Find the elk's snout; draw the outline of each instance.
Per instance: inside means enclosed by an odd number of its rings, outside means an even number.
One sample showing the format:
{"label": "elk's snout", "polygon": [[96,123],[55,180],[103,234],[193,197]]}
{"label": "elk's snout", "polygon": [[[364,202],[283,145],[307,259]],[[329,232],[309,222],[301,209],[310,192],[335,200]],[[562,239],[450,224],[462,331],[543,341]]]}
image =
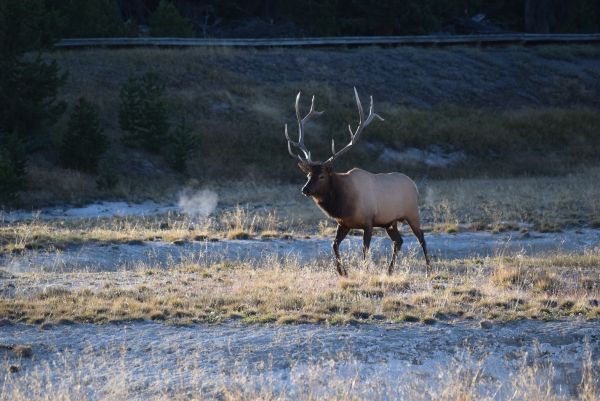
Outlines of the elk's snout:
{"label": "elk's snout", "polygon": [[310,196],[309,185],[307,184],[301,189],[302,193],[306,196]]}

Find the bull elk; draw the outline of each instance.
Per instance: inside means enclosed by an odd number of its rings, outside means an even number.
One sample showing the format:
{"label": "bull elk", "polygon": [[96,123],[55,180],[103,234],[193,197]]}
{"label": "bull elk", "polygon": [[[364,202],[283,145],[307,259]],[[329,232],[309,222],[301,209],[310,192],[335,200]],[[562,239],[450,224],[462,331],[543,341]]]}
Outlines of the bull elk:
{"label": "bull elk", "polygon": [[[289,155],[299,161],[298,166],[307,176],[308,180],[302,189],[303,194],[312,198],[320,209],[328,216],[336,220],[338,225],[333,246],[338,274],[347,276],[347,271],[342,264],[339,249],[340,244],[351,229],[360,229],[364,230],[362,253],[366,259],[374,227],[383,227],[393,242],[393,253],[388,268],[389,275],[393,272],[396,256],[403,242],[397,223],[407,222],[421,245],[429,272],[430,264],[423,232],[420,227],[420,220],[418,206],[418,191],[414,182],[406,175],[396,172],[380,174],[374,174],[358,168],[354,168],[344,173],[334,172],[334,161],[353,147],[359,140],[364,129],[376,118],[383,121],[381,117],[373,112],[373,100],[371,96],[369,114],[365,120],[363,109],[355,87],[354,90],[359,117],[358,127],[353,131],[349,124],[350,142],[338,152],[332,139],[332,156],[324,162],[312,161],[311,154],[304,142],[304,129],[308,120],[323,113],[315,110],[313,95],[309,112],[302,119],[299,106],[301,93],[296,96],[295,109],[299,127],[299,137],[297,143],[290,139],[286,124],[285,129]],[[302,155],[293,152],[292,147],[299,149]]]}

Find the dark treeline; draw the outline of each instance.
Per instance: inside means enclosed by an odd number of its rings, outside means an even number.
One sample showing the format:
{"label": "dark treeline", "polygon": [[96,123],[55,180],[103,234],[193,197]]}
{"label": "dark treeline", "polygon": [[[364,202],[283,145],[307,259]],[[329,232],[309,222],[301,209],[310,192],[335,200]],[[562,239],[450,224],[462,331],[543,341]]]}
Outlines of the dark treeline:
{"label": "dark treeline", "polygon": [[[261,22],[276,25],[293,25],[297,34],[312,35],[385,35],[422,34],[443,31],[452,26],[453,20],[470,17],[483,12],[491,22],[506,30],[547,33],[552,32],[598,32],[600,28],[600,2],[596,0],[501,0],[497,1],[473,0],[213,0],[206,1],[175,0],[175,4],[183,15],[193,21],[199,34],[203,32],[218,31],[228,25],[245,21],[255,21],[254,27]],[[119,0],[125,18],[144,21],[157,6],[159,0]]]}
{"label": "dark treeline", "polygon": [[[19,192],[36,186],[29,180],[28,163],[35,156],[44,155],[50,163],[69,169],[97,175],[98,187],[110,188],[117,184],[110,158],[111,142],[104,134],[97,105],[82,93],[74,104],[70,105],[59,97],[59,91],[67,81],[68,71],[62,71],[49,54],[56,39],[67,36],[105,36],[133,34],[137,28],[135,23],[121,21],[118,3],[112,0],[91,0],[83,2],[75,0],[0,0],[0,115],[0,207],[19,202]],[[123,143],[132,148],[137,147],[161,155],[174,170],[185,172],[187,159],[196,147],[195,140],[182,117],[176,126],[171,127],[167,105],[162,97],[164,89],[158,76],[149,75],[139,78],[131,78],[123,88],[120,98],[119,122],[122,129],[128,133],[123,139]],[[162,35],[191,36],[193,32],[190,22],[180,15],[174,5],[163,1],[151,17],[151,29]],[[66,129],[56,129],[56,123],[67,110],[69,115]]]}
{"label": "dark treeline", "polygon": [[[179,13],[193,28],[190,35],[204,37],[331,36],[342,35],[406,35],[444,32],[452,34],[485,33],[504,31],[547,33],[587,33],[600,31],[600,0],[500,0],[496,1],[470,0],[171,0]],[[62,37],[135,35],[140,34],[139,27],[151,25],[152,16],[165,0],[90,0],[83,2],[75,0],[54,0],[49,2],[61,17]],[[479,14],[486,15],[482,23],[481,18],[472,19]]]}

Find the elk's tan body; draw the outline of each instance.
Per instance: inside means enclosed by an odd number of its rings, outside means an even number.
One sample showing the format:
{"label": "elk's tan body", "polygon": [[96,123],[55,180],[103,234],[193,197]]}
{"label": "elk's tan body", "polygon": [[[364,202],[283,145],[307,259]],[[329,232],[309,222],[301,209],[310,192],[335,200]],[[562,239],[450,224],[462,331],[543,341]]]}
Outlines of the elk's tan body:
{"label": "elk's tan body", "polygon": [[395,172],[391,173],[374,174],[358,168],[355,168],[345,173],[333,173],[331,177],[333,189],[338,191],[337,201],[342,212],[327,210],[326,198],[315,197],[314,200],[321,209],[340,224],[352,229],[363,229],[369,227],[379,227],[386,228],[397,222],[406,220],[410,225],[420,225],[418,206],[418,191],[414,182],[404,174]]}
{"label": "elk's tan body", "polygon": [[[348,275],[341,262],[339,246],[351,229],[363,229],[363,255],[366,259],[374,227],[384,228],[393,242],[393,253],[387,272],[392,273],[396,256],[403,242],[397,223],[406,221],[417,238],[423,250],[428,270],[430,263],[423,233],[420,227],[418,204],[418,191],[414,182],[406,175],[396,172],[380,174],[375,174],[356,168],[344,173],[336,173],[333,169],[334,160],[347,151],[358,141],[364,129],[376,118],[384,120],[373,112],[373,102],[372,97],[368,117],[364,119],[362,106],[355,87],[355,95],[360,118],[358,127],[354,131],[349,126],[351,141],[337,153],[332,140],[332,156],[324,162],[312,162],[310,152],[304,144],[304,125],[312,116],[322,114],[314,110],[314,95],[311,104],[310,112],[301,119],[299,108],[300,92],[297,96],[295,108],[299,126],[299,138],[296,143],[289,138],[286,124],[285,133],[288,143],[288,150],[291,156],[299,160],[299,168],[308,175],[308,181],[302,189],[303,194],[312,198],[325,213],[337,221],[338,225],[333,247],[336,258],[337,270],[340,275]],[[301,150],[304,156],[292,153],[292,146]]]}

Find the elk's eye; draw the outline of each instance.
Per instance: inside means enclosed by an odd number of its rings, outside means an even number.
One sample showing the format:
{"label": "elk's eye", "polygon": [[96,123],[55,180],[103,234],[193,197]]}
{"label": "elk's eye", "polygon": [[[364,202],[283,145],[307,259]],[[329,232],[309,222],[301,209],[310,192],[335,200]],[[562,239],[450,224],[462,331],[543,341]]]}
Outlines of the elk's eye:
{"label": "elk's eye", "polygon": [[319,178],[320,179],[324,179],[325,178],[324,175],[320,175]]}

